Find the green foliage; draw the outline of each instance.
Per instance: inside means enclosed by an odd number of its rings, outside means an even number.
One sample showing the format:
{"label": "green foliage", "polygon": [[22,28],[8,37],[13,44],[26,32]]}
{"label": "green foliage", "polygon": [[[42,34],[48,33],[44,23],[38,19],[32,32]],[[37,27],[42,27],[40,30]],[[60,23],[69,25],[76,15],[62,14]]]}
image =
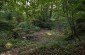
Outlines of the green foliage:
{"label": "green foliage", "polygon": [[[7,40],[7,39],[0,39],[0,53],[8,50],[7,49],[17,48],[16,47],[23,47],[23,46],[27,46],[33,43],[32,41],[29,41],[29,40],[15,39],[14,41],[13,39]],[[11,46],[8,45],[11,44]],[[9,43],[7,44],[7,43]],[[6,46],[7,45],[7,46]]]}
{"label": "green foliage", "polygon": [[13,18],[12,12],[8,11],[4,12],[2,16],[4,17],[2,18],[6,18],[4,19],[8,21],[13,19],[12,16]]}
{"label": "green foliage", "polygon": [[0,39],[5,39],[5,41],[8,37],[7,34],[9,33],[6,31],[0,31]]}
{"label": "green foliage", "polygon": [[76,22],[77,31],[79,35],[81,35],[85,34],[85,12],[80,12],[78,15]]}
{"label": "green foliage", "polygon": [[36,31],[39,31],[40,28],[36,26],[33,25],[33,24],[26,22],[21,22],[17,27],[17,28],[21,28],[23,30],[27,33],[32,33]]}
{"label": "green foliage", "polygon": [[[82,48],[85,48],[84,45],[85,47],[85,40],[84,42],[85,38],[85,36],[80,43],[79,41],[76,42],[74,41],[70,43],[69,42],[64,40],[66,37],[64,35],[63,37],[56,39],[53,40],[49,43],[38,48],[34,51],[29,54],[30,55],[46,55],[44,54],[49,55],[57,55],[55,54],[60,55],[71,55],[76,54],[74,55],[78,55],[82,54],[81,55],[85,53],[81,50],[85,50],[85,49]],[[81,52],[78,52],[79,51]]]}
{"label": "green foliage", "polygon": [[7,22],[0,21],[0,30],[3,31],[10,31],[15,27],[13,25]]}
{"label": "green foliage", "polygon": [[[22,40],[18,38],[14,40],[15,39],[10,38],[10,40],[8,40],[10,36],[11,38],[13,34],[12,32],[14,32],[20,34],[22,32],[26,34],[30,34],[40,30],[40,28],[47,29],[51,30],[52,29],[56,28],[57,31],[57,28],[59,33],[64,32],[64,35],[67,35],[66,39],[68,39],[68,42],[63,42],[66,40],[59,41],[59,39],[56,40],[58,41],[55,41],[49,44],[47,44],[47,46],[42,47],[36,50],[34,53],[36,53],[36,51],[41,55],[48,54],[48,55],[52,54],[50,55],[56,55],[53,53],[56,53],[58,55],[66,55],[67,52],[67,55],[72,55],[68,53],[70,52],[70,49],[72,52],[71,46],[73,45],[69,44],[70,41],[74,42],[74,38],[78,38],[77,35],[79,35],[81,39],[81,35],[85,35],[85,0],[3,0],[3,1],[1,0],[0,3],[0,45],[3,46],[4,46],[8,43],[6,42],[11,43],[15,46],[12,47],[19,46],[17,47],[24,46],[25,46],[29,44],[29,40]],[[51,33],[47,33],[47,35],[51,36]],[[17,35],[14,36],[18,37]]]}
{"label": "green foliage", "polygon": [[44,21],[40,19],[35,21],[34,20],[34,25],[38,26],[42,28],[53,29],[55,27],[56,23],[55,21],[48,20],[44,20]]}
{"label": "green foliage", "polygon": [[24,46],[31,44],[32,42],[28,40],[17,39],[15,40],[9,40],[6,42],[11,42],[13,45],[13,47],[18,47],[21,46],[19,47]]}

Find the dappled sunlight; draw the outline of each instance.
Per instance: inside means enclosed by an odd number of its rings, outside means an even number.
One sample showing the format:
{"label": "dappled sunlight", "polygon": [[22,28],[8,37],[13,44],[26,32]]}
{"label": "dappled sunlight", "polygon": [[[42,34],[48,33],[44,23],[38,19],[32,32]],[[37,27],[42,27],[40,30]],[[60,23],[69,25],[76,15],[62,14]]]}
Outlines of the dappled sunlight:
{"label": "dappled sunlight", "polygon": [[53,33],[48,31],[47,33],[46,31],[46,35],[50,36],[54,34]]}

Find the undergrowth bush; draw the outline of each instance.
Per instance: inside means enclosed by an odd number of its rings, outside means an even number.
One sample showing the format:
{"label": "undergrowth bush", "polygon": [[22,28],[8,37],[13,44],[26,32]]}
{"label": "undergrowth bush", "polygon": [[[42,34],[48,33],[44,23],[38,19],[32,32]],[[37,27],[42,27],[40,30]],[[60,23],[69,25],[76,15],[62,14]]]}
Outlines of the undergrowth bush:
{"label": "undergrowth bush", "polygon": [[70,42],[63,40],[67,37],[63,37],[65,38],[56,39],[49,43],[38,48],[34,51],[29,54],[30,55],[74,55],[72,54],[79,55],[84,55],[85,53],[84,54],[85,50],[85,40],[84,42],[85,38],[85,36],[80,43],[79,41],[74,42],[74,40],[72,43],[68,43]]}
{"label": "undergrowth bush", "polygon": [[36,20],[32,23],[35,25],[41,28],[53,29],[55,27],[56,23],[55,21],[49,20],[45,20],[39,19],[37,20]]}
{"label": "undergrowth bush", "polygon": [[21,28],[22,29],[27,33],[32,33],[40,30],[40,28],[36,26],[33,25],[33,24],[26,22],[21,22],[17,27],[17,28]]}
{"label": "undergrowth bush", "polygon": [[0,21],[0,30],[5,31],[10,31],[15,27],[13,25],[7,22]]}
{"label": "undergrowth bush", "polygon": [[1,31],[0,34],[0,39],[7,39],[8,37],[7,36],[7,32]]}

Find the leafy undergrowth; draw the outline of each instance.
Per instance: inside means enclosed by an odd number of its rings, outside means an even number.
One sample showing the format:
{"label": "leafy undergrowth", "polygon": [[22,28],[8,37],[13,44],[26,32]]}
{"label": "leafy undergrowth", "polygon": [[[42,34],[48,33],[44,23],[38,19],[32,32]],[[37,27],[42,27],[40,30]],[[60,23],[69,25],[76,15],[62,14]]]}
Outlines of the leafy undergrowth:
{"label": "leafy undergrowth", "polygon": [[13,49],[22,47],[35,43],[33,41],[20,39],[14,39],[16,40],[10,39],[12,40],[0,40],[0,52],[2,52]]}
{"label": "leafy undergrowth", "polygon": [[[82,44],[77,45],[79,46],[74,46],[74,48],[71,47],[70,49],[70,46],[62,47],[58,45],[53,45],[52,47],[48,48],[44,47],[37,49],[35,49],[37,50],[33,52],[28,55],[85,55],[85,44],[80,45]],[[71,48],[72,48],[72,49],[71,50]]]}
{"label": "leafy undergrowth", "polygon": [[[71,42],[69,43],[68,41],[60,40],[58,39],[51,42],[39,48],[38,48],[34,51],[29,54],[29,55],[85,55],[85,43],[84,39],[85,41],[84,37],[81,41]],[[28,54],[24,54],[27,55],[28,55]]]}
{"label": "leafy undergrowth", "polygon": [[[28,48],[28,49],[32,49],[30,47],[32,47],[33,49],[37,47],[39,47],[42,46],[44,44],[50,41],[52,38],[50,38],[49,36],[53,35],[54,34],[52,31],[48,31],[48,30],[42,30],[43,31],[37,32],[32,34],[32,35],[37,35],[39,39],[33,41],[33,40],[29,40],[29,39],[23,39],[21,38],[21,39],[16,39],[14,40],[14,39],[7,40],[7,39],[0,39],[0,52],[2,52],[6,50],[7,51],[8,47],[9,49],[12,52],[12,48],[13,50],[16,50],[16,47],[18,51],[20,51],[23,52],[23,48],[25,51]],[[29,47],[29,46],[31,46]],[[6,46],[7,45],[7,46]],[[10,47],[10,48],[9,47]],[[15,51],[16,52],[16,51]]]}
{"label": "leafy undergrowth", "polygon": [[[17,54],[20,55],[85,55],[85,40],[84,42],[85,38],[85,37],[81,37],[81,41],[79,41],[77,40],[76,42],[73,40],[66,41],[65,38],[68,38],[64,35],[60,34],[55,35],[55,34],[53,31],[52,33],[50,32],[45,32],[45,36],[44,36],[37,41],[23,40],[22,39],[10,40],[7,41],[6,39],[6,41],[2,40],[0,40],[0,44],[4,44],[3,45],[7,43],[8,42],[13,44],[12,48],[13,47],[15,48],[13,49],[15,52],[14,53],[16,53],[17,50],[18,51]],[[10,51],[13,52],[12,50]],[[53,33],[53,35],[51,34]],[[15,47],[16,46],[18,47]]]}
{"label": "leafy undergrowth", "polygon": [[[66,36],[61,34],[60,36],[60,34],[58,35],[50,36],[50,38],[55,37],[46,43],[44,40],[44,38],[41,42],[41,39],[40,41],[35,43],[32,45],[28,46],[25,48],[20,49],[19,54],[20,55],[85,55],[85,40],[84,42],[85,38],[85,37],[83,37],[82,35],[81,40],[82,41],[76,40],[76,42],[73,40],[66,41],[65,38],[68,38]],[[45,40],[50,40],[48,38],[46,39]],[[42,42],[43,40],[45,42]]]}

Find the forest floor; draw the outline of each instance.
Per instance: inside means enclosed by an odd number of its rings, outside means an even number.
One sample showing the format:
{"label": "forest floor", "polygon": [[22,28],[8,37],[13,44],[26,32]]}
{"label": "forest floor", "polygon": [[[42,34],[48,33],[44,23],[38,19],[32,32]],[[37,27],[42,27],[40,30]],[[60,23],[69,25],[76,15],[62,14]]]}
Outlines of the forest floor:
{"label": "forest floor", "polygon": [[[1,55],[31,55],[29,54],[34,55],[57,55],[55,54],[60,55],[85,55],[85,38],[82,38],[82,41],[78,41],[76,42],[72,41],[72,44],[70,40],[70,42],[65,41],[64,38],[65,38],[63,34],[63,31],[57,30],[48,30],[44,29],[43,31],[43,29],[39,31],[29,35],[33,36],[34,36],[34,39],[36,35],[37,37],[38,38],[30,41],[32,43],[25,45],[27,46],[19,46],[11,49],[11,50],[4,52],[1,53]],[[30,34],[26,34],[28,35]]]}
{"label": "forest floor", "polygon": [[[56,31],[54,30],[55,31],[51,30],[49,30],[43,29],[39,31],[32,34],[31,33],[30,35],[35,37],[36,35],[37,37],[37,38],[33,40],[32,39],[32,44],[30,44],[26,46],[14,48],[8,51],[0,53],[2,54],[0,55],[22,55],[20,54],[24,55],[25,53],[29,55],[29,53],[33,52],[31,51],[36,51],[34,50],[48,43],[52,40],[55,39]],[[57,31],[57,36],[59,33],[59,31]],[[28,35],[30,34],[28,34],[26,34]]]}

